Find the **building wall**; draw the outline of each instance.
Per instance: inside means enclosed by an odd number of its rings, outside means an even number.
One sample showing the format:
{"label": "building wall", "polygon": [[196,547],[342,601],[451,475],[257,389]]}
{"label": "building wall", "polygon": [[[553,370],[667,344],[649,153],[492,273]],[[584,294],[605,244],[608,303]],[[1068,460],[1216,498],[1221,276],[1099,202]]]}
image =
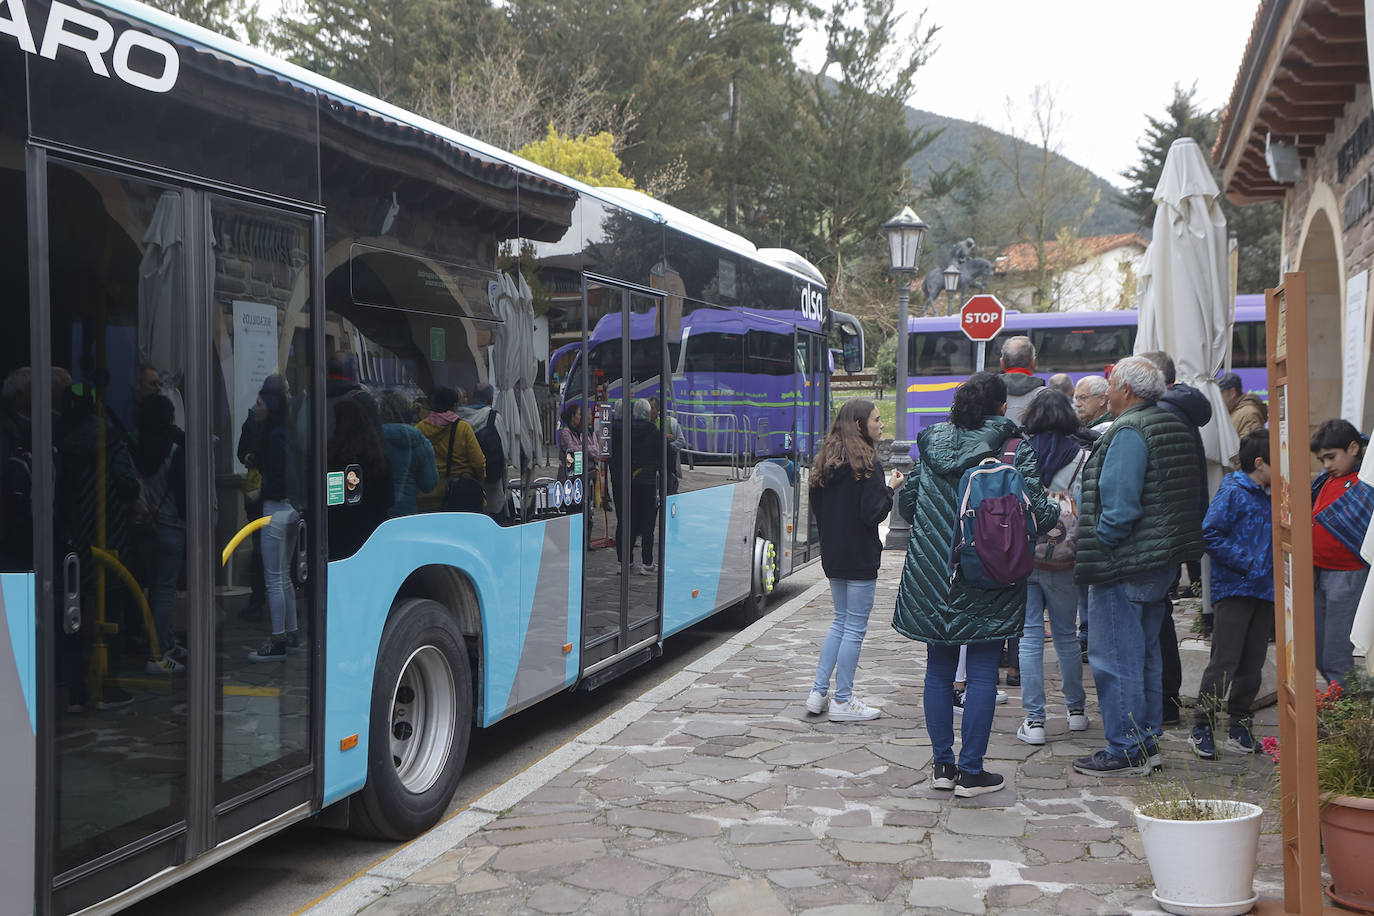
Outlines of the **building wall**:
{"label": "building wall", "polygon": [[[1374,182],[1374,150],[1362,156],[1342,182],[1338,176],[1337,156],[1341,147],[1373,109],[1369,84],[1361,84],[1335,128],[1315,154],[1304,162],[1304,177],[1285,195],[1283,257],[1288,270],[1307,273],[1309,320],[1309,358],[1313,372],[1311,402],[1314,423],[1340,413],[1342,379],[1339,359],[1345,340],[1346,291],[1348,279],[1374,267],[1374,208],[1345,228],[1341,211],[1351,190],[1368,175]],[[1346,417],[1367,432],[1374,423],[1374,386],[1368,359],[1374,313],[1367,293],[1361,350],[1366,360],[1363,376],[1364,406],[1360,416]],[[1328,239],[1328,228],[1334,238]]]}
{"label": "building wall", "polygon": [[[1072,267],[1056,270],[1052,279],[1053,299],[1050,308],[1056,311],[1085,310],[1099,311],[1122,308],[1123,285],[1129,275],[1138,284],[1144,250],[1128,245],[1105,252]],[[1038,310],[1033,277],[1026,274],[1012,274],[999,277],[994,281],[992,288],[1007,308],[1025,311]],[[1130,265],[1130,274],[1121,269],[1122,263]],[[1125,304],[1128,308],[1138,304],[1133,301]]]}

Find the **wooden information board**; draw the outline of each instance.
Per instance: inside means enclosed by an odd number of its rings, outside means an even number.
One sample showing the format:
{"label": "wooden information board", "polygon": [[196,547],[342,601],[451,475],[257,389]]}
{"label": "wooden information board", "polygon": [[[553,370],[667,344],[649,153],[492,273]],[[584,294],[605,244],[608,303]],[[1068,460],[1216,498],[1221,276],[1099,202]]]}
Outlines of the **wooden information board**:
{"label": "wooden information board", "polygon": [[[1311,428],[1308,394],[1308,348],[1306,285],[1304,273],[1287,273],[1282,287],[1266,291],[1266,332],[1271,345],[1268,357],[1273,524],[1278,693],[1284,885],[1283,911],[1290,914],[1324,913],[1317,777],[1315,637],[1309,444]],[[1271,904],[1262,908],[1265,913],[1277,912]]]}

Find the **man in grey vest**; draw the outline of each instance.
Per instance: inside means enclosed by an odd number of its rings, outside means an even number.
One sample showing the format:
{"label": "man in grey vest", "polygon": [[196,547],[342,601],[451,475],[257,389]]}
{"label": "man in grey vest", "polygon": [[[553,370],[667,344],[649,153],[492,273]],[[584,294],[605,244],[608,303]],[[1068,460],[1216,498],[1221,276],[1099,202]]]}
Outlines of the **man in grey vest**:
{"label": "man in grey vest", "polygon": [[1001,346],[1001,376],[1007,388],[1007,398],[1006,417],[1019,425],[1030,402],[1047,388],[1044,380],[1034,375],[1036,350],[1027,336],[1015,336],[1007,339]]}
{"label": "man in grey vest", "polygon": [[1198,474],[1191,428],[1155,404],[1166,392],[1162,372],[1148,360],[1133,356],[1116,364],[1108,384],[1109,409],[1116,419],[1099,440],[1083,469],[1075,582],[1089,586],[1089,661],[1096,684],[1108,747],[1074,761],[1074,770],[1089,775],[1145,775],[1157,764],[1163,709],[1159,633],[1167,605],[1165,597],[1180,563],[1201,556],[1202,542],[1197,500]]}

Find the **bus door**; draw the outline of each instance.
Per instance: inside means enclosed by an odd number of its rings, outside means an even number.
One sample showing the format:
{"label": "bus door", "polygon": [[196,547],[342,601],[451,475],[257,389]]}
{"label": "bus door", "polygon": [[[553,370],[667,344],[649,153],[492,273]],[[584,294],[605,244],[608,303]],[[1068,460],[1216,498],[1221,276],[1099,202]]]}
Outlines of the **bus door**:
{"label": "bus door", "polygon": [[813,461],[828,431],[829,417],[829,355],[826,337],[800,330],[795,337],[796,359],[795,386],[796,394],[794,452],[798,475],[792,544],[793,563],[801,563],[819,557],[819,529],[811,513],[809,502],[809,488]]}
{"label": "bus door", "polygon": [[[592,415],[591,431],[598,442],[599,458],[583,463],[583,483],[594,499],[583,501],[590,538],[584,567],[582,657],[585,678],[626,658],[652,652],[660,637],[663,511],[669,472],[663,426],[664,388],[672,383],[666,360],[663,295],[651,290],[587,278],[584,282],[584,310],[590,326],[602,321],[617,329],[619,346],[598,345],[592,361],[584,350],[584,416]],[[568,398],[580,396],[569,390]]]}
{"label": "bus door", "polygon": [[311,468],[317,435],[311,334],[319,217],[222,197],[160,178],[141,177],[29,150],[34,277],[33,442],[37,546],[39,659],[39,911],[65,914],[111,897],[175,865],[247,842],[264,823],[307,816],[313,794],[316,596]]}

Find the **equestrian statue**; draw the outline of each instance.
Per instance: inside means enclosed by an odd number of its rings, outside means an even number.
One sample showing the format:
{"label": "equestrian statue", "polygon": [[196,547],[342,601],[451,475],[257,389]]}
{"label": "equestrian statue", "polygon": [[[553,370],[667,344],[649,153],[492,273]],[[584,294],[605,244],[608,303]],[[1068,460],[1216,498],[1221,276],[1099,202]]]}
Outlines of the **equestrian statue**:
{"label": "equestrian statue", "polygon": [[952,263],[959,269],[960,278],[957,290],[947,298],[946,314],[952,314],[956,296],[963,292],[984,291],[986,282],[994,273],[994,265],[986,259],[971,257],[976,244],[972,238],[966,238],[951,245],[943,262],[925,275],[922,285],[925,298],[925,315],[938,314],[937,303],[940,293],[944,291],[944,270]]}

